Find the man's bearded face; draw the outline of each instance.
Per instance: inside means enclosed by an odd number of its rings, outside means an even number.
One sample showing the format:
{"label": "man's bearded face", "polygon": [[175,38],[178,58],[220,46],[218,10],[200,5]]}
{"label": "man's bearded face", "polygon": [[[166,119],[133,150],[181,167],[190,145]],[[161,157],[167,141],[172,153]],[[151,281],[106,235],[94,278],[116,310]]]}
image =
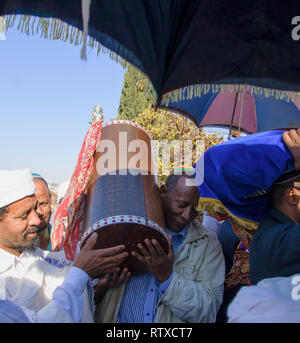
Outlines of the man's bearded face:
{"label": "man's bearded face", "polygon": [[36,211],[37,203],[36,197],[33,195],[24,198],[11,204],[7,207],[7,211],[2,218],[0,222],[0,248],[5,250],[18,256],[25,250],[33,250],[39,246],[39,238],[38,233],[39,231],[40,219]]}

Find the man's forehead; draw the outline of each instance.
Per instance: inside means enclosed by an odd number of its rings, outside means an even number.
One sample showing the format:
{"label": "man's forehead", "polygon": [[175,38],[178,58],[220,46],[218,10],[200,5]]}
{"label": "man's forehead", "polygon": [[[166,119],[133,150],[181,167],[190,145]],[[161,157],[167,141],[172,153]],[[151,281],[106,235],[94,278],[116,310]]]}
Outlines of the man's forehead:
{"label": "man's forehead", "polygon": [[198,190],[197,185],[196,187],[196,182],[194,178],[189,178],[185,176],[182,176],[178,181],[174,189],[177,189],[177,191],[183,193],[190,192],[194,192]]}
{"label": "man's forehead", "polygon": [[47,188],[48,188],[48,184],[47,183],[43,178],[39,178],[35,177],[34,179],[33,177],[33,180],[36,186],[37,185],[42,185]]}
{"label": "man's forehead", "polygon": [[300,187],[300,182],[294,182],[294,186],[296,187]]}
{"label": "man's forehead", "polygon": [[36,187],[36,194],[39,193],[44,193],[45,195],[49,195],[50,192],[49,191],[48,186],[45,180],[44,180],[40,178],[34,178],[34,182]]}
{"label": "man's forehead", "polygon": [[187,200],[192,201],[199,198],[199,192],[197,187],[195,186],[187,185],[185,184],[185,180],[181,180],[187,178],[183,178],[179,180],[172,193],[173,193],[173,196],[175,196],[177,200]]}
{"label": "man's forehead", "polygon": [[32,196],[28,196],[15,202],[11,204],[7,207],[8,211],[8,213],[20,212],[22,211],[26,212],[28,209],[33,208],[36,206],[37,200],[35,195],[33,194]]}

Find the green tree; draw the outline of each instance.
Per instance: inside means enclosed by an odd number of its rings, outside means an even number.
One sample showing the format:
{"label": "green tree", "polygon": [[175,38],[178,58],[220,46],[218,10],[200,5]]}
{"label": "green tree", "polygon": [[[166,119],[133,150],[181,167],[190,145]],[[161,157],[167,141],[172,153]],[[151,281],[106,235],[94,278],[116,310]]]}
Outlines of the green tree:
{"label": "green tree", "polygon": [[[169,111],[160,109],[154,111],[152,104],[155,93],[151,84],[148,78],[134,67],[130,65],[124,75],[123,87],[120,102],[118,119],[129,120],[140,124],[149,134],[154,142],[166,142],[167,149],[174,142],[179,145],[181,152],[180,158],[176,155],[174,146],[171,147],[171,158],[166,167],[161,151],[155,156],[159,182],[164,182],[170,170],[184,164],[183,161],[190,160],[190,167],[197,161],[202,153],[210,147],[223,141],[223,139],[214,133],[209,134],[205,133],[203,129],[196,126],[192,121],[181,115],[177,115]],[[186,150],[184,145],[187,141],[192,148],[190,152]],[[189,158],[186,158],[188,153]]]}
{"label": "green tree", "polygon": [[[171,158],[169,161],[169,165],[166,165],[163,155],[163,151],[156,151],[157,153],[155,157],[159,181],[162,182],[167,178],[169,171],[173,171],[173,168],[182,166],[191,167],[197,162],[202,153],[212,146],[223,141],[223,139],[215,133],[206,134],[202,128],[198,128],[192,121],[181,115],[175,114],[165,110],[154,110],[150,104],[144,111],[135,118],[134,122],[138,123],[148,132],[151,137],[153,142],[166,142],[165,148],[168,150],[171,146]],[[161,143],[159,147],[165,147]]]}
{"label": "green tree", "polygon": [[145,84],[150,85],[150,81],[148,81],[147,77],[136,68],[131,65],[129,65],[124,75],[123,87],[120,99],[120,103],[118,111],[118,119],[128,120],[133,121],[138,115],[142,113],[144,109],[148,107],[152,102],[152,100],[154,93],[152,86],[148,86],[145,90]]}

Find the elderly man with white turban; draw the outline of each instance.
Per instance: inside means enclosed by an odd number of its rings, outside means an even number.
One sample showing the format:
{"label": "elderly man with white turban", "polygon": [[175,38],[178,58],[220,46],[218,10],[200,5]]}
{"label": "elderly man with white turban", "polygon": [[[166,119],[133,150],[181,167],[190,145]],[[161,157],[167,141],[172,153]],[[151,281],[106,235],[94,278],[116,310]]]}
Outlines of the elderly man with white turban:
{"label": "elderly man with white turban", "polygon": [[119,266],[126,258],[125,246],[119,246],[107,249],[92,250],[97,234],[92,236],[76,257],[72,266],[58,267],[55,262],[56,253],[47,252],[38,248],[39,244],[38,227],[40,220],[36,212],[37,202],[32,174],[29,169],[10,171],[0,171],[0,321],[9,322],[93,322],[93,312],[87,293],[87,284],[90,277],[97,277],[101,274],[117,272]]}

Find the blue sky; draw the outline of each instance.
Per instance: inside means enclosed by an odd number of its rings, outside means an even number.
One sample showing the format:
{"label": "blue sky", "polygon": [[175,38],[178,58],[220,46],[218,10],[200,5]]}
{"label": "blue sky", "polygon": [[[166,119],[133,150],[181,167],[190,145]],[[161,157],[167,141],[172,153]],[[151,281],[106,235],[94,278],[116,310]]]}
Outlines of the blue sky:
{"label": "blue sky", "polygon": [[6,34],[6,40],[0,40],[0,169],[13,169],[30,168],[35,172],[42,174],[49,182],[59,183],[71,178],[84,137],[90,125],[88,123],[91,118],[93,108],[98,104],[103,108],[105,122],[117,117],[122,86],[125,69],[106,54],[101,53],[97,56],[96,49],[87,49],[87,61],[80,60],[80,47],[66,42],[49,40],[39,37],[39,35],[29,36],[11,27]]}

